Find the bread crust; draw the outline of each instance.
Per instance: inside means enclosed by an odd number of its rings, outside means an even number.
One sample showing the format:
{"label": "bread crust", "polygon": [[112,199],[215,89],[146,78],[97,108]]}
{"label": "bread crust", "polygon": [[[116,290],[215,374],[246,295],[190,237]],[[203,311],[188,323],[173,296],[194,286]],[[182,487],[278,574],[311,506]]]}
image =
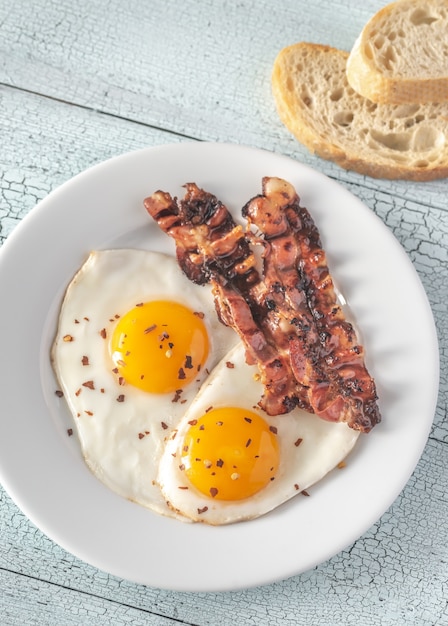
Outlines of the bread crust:
{"label": "bread crust", "polygon": [[444,0],[400,0],[386,6],[379,11],[367,22],[356,41],[347,61],[347,77],[349,83],[355,91],[377,103],[391,104],[442,102],[448,101],[448,76],[443,48],[448,28],[448,3]]}
{"label": "bread crust", "polygon": [[448,105],[438,104],[413,105],[409,108],[375,104],[354,91],[347,81],[346,68],[348,53],[328,46],[302,42],[283,49],[275,59],[272,75],[272,89],[279,117],[291,133],[312,152],[325,159],[333,161],[346,169],[377,178],[428,181],[448,176]]}

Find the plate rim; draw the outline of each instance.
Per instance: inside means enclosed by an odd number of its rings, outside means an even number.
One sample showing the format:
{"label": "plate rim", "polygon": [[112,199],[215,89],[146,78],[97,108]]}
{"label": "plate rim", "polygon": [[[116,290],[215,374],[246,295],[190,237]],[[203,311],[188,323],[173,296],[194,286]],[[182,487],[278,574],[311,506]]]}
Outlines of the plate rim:
{"label": "plate rim", "polygon": [[[273,159],[281,165],[306,172],[314,178],[321,180],[347,198],[351,197],[358,207],[364,207],[365,215],[370,215],[395,247],[414,279],[415,286],[419,291],[428,316],[429,325],[426,329],[432,344],[431,348],[432,360],[431,369],[437,381],[428,396],[428,413],[432,413],[431,419],[427,418],[421,432],[426,433],[415,448],[413,456],[403,473],[403,484],[397,493],[389,495],[383,514],[404,487],[415,468],[426,444],[433,420],[436,407],[440,372],[437,334],[430,305],[419,277],[406,252],[385,224],[358,198],[339,183],[329,178],[325,175],[289,157],[262,149],[236,144],[209,142],[182,142],[177,144],[164,144],[125,153],[97,164],[81,172],[52,191],[26,215],[7,238],[0,250],[0,286],[4,281],[3,262],[9,255],[14,256],[22,245],[22,239],[28,238],[28,233],[41,219],[42,212],[55,211],[54,206],[64,194],[71,193],[77,186],[108,172],[111,166],[120,168],[125,163],[142,159],[167,158],[172,152],[201,153],[198,159],[204,159],[207,152],[214,152],[221,155],[226,151],[228,155],[236,152],[242,155],[268,160]],[[255,572],[250,580],[244,582],[232,577],[219,576],[212,580],[204,581],[199,585],[189,582],[178,582],[171,585],[163,582],[159,586],[151,576],[147,583],[124,568],[122,574],[119,567],[110,572],[110,566],[103,568],[96,558],[93,563],[89,557],[89,550],[79,546],[72,546],[68,539],[53,531],[42,511],[36,510],[36,503],[27,502],[26,494],[20,493],[0,459],[0,475],[6,490],[22,511],[48,536],[70,553],[92,565],[116,575],[140,583],[153,585],[162,588],[181,591],[221,591],[245,588],[274,582],[305,571],[324,561],[319,558],[304,569],[289,563],[282,574],[278,569],[270,575],[265,572]],[[336,550],[328,558],[338,553],[364,533],[379,517],[375,514],[365,519],[361,534],[348,543],[342,542],[336,546]],[[108,494],[102,494],[107,506],[111,506],[111,499]],[[34,393],[39,393],[36,385],[33,385]],[[0,422],[0,433],[5,429]],[[58,438],[52,438],[53,444]],[[251,522],[255,528],[258,524]]]}

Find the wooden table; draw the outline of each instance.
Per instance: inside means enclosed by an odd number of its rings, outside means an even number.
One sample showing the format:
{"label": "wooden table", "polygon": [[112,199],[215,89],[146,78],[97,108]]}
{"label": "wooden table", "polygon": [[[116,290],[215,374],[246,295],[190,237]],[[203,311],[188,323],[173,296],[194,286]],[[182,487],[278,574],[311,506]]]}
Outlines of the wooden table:
{"label": "wooden table", "polygon": [[221,625],[349,624],[393,626],[415,624],[429,626],[448,624],[448,432],[446,420],[447,380],[448,221],[446,180],[423,184],[372,179],[349,172],[313,156],[290,136],[277,117],[270,89],[270,74],[273,61],[280,48],[304,39],[349,50],[365,21],[385,3],[377,0],[322,0],[313,4],[304,0],[178,1],[170,0],[78,0],[2,0],[0,7],[0,181],[0,241],[4,241],[23,217],[49,192],[89,166],[127,151],[160,144],[202,140],[246,144],[291,156],[335,179],[356,195],[383,220],[408,253],[429,296],[439,335],[442,370],[439,401],[431,433],[420,462],[405,489],[381,519],[349,548],[313,570],[284,581],[262,587],[226,593],[186,593],[163,591],[118,579],[81,562],[43,535],[18,509],[4,490],[0,489],[0,621],[1,625],[53,624],[58,626],[168,624]]}

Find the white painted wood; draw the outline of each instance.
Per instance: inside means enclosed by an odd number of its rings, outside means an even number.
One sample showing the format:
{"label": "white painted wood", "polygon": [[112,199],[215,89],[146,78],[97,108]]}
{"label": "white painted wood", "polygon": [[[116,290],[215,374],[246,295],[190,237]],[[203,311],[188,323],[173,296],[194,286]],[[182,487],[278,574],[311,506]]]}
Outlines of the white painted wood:
{"label": "white painted wood", "polygon": [[448,624],[447,592],[448,566],[448,431],[446,416],[448,389],[448,258],[447,180],[424,184],[374,180],[350,173],[313,156],[290,137],[277,118],[270,92],[270,69],[276,53],[285,45],[304,39],[349,49],[365,20],[386,2],[280,0],[273,5],[265,0],[220,1],[206,0],[135,0],[128,3],[81,0],[75,4],[65,0],[1,0],[0,11],[0,245],[29,210],[52,189],[89,166],[126,151],[152,145],[198,139],[245,143],[290,155],[337,179],[365,202],[389,226],[408,253],[424,284],[435,316],[440,342],[442,366],[440,396],[431,436],[413,476],[390,510],[360,539],[330,561],[302,575],[269,586],[224,594],[182,594],[148,588],[106,575],[65,552],[34,527],[0,488],[0,625],[34,624],[143,624],[248,625],[347,624],[401,626],[412,624],[428,626]]}
{"label": "white painted wood", "polygon": [[[129,3],[82,0],[74,3],[51,0],[3,0],[0,4],[0,82],[89,108],[203,140],[242,143],[279,151],[307,163],[340,180],[364,184],[364,177],[349,173],[312,155],[293,139],[278,119],[271,92],[270,79],[273,60],[282,47],[301,40],[327,44],[349,50],[364,22],[385,3],[377,0],[359,3],[349,0],[310,2],[306,0],[280,0],[274,5],[267,0],[251,0],[223,2],[216,0],[142,0]],[[382,181],[381,185],[394,190],[399,195],[418,200],[424,195],[430,203],[445,207],[446,182],[435,182],[425,185]]]}

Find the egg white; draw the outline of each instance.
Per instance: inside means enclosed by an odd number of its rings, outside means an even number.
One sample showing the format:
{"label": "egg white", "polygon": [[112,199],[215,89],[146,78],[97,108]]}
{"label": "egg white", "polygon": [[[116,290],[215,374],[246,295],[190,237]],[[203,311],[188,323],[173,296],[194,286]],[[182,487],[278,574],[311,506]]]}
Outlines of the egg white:
{"label": "egg white", "polygon": [[[167,439],[196,394],[206,375],[238,340],[234,332],[220,323],[215,312],[210,287],[193,285],[182,273],[175,259],[167,255],[141,250],[118,249],[92,252],[67,288],[60,312],[58,327],[51,354],[53,367],[60,386],[71,411],[85,461],[95,476],[116,493],[162,514],[175,516],[155,482],[159,463]],[[177,402],[174,394],[152,394],[119,382],[113,371],[114,365],[109,356],[108,342],[118,318],[139,303],[159,299],[168,299],[185,305],[193,311],[203,311],[210,342],[209,357],[197,380],[184,389]]]}
{"label": "egg white", "polygon": [[[257,367],[246,365],[243,345],[239,344],[217,365],[182,418],[167,444],[161,459],[158,476],[158,482],[166,500],[173,509],[192,520],[213,525],[227,524],[257,517],[272,510],[318,481],[343,460],[354,446],[360,434],[343,423],[330,423],[316,416],[297,409],[288,414],[272,417],[267,415],[257,406],[263,391],[257,372]],[[211,407],[240,407],[260,414],[277,432],[280,451],[280,465],[275,479],[259,492],[247,499],[236,501],[222,501],[202,495],[189,481],[180,461],[184,438],[190,426],[190,422],[203,416]]]}

